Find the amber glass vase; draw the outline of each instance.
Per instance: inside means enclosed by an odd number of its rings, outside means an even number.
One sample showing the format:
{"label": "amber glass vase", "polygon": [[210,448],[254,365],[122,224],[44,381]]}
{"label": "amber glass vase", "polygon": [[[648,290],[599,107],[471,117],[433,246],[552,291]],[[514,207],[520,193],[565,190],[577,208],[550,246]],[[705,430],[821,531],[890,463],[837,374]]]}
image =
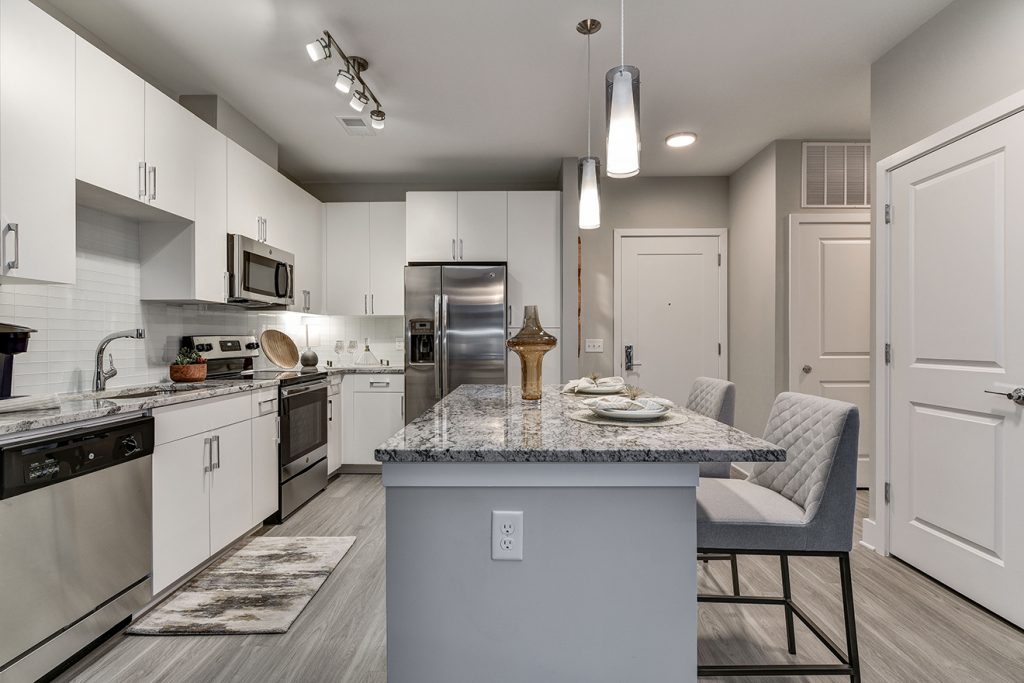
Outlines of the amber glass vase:
{"label": "amber glass vase", "polygon": [[542,328],[536,306],[524,306],[524,324],[519,333],[507,341],[507,347],[518,354],[520,358],[522,375],[522,396],[524,400],[540,400],[542,390],[542,365],[544,354],[556,347],[557,339]]}

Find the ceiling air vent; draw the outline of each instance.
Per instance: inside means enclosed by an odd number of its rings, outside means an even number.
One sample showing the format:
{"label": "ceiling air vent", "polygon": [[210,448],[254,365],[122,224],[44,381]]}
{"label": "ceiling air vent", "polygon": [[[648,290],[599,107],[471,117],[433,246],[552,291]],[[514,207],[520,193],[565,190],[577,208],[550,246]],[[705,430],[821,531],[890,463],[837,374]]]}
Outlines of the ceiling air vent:
{"label": "ceiling air vent", "polygon": [[870,143],[838,143],[804,142],[803,147],[803,183],[802,206],[806,208],[866,208],[870,206],[869,162],[870,158]]}
{"label": "ceiling air vent", "polygon": [[376,133],[361,117],[338,116],[336,118],[345,130],[348,135],[355,136],[374,136]]}

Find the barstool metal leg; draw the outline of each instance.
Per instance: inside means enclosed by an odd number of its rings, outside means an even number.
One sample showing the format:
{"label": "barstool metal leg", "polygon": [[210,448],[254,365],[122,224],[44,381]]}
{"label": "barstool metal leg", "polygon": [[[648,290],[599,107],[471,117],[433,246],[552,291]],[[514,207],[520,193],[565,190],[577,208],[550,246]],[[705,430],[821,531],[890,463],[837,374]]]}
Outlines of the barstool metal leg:
{"label": "barstool metal leg", "polygon": [[849,553],[843,553],[839,557],[846,637],[847,655],[852,671],[850,678],[852,682],[857,683],[861,681],[854,609],[852,582],[852,576]]}
{"label": "barstool metal leg", "polygon": [[785,601],[785,615],[788,653],[795,655],[796,650],[791,583],[788,560],[788,556],[784,555],[780,555],[781,575],[782,579],[783,597]]}

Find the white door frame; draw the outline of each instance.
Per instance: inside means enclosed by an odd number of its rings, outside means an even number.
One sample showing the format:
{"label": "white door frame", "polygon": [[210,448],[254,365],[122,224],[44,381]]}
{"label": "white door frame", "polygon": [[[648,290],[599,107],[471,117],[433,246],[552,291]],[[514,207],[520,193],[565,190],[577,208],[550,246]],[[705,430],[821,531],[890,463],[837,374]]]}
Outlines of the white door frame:
{"label": "white door frame", "polygon": [[719,336],[722,347],[721,358],[723,378],[728,378],[729,367],[728,360],[728,231],[723,228],[664,228],[660,229],[613,229],[613,372],[618,373],[621,367],[622,347],[621,322],[621,294],[622,238],[627,237],[717,237],[721,264],[719,269],[720,301],[720,325]]}
{"label": "white door frame", "polygon": [[[1024,91],[1020,91],[963,119],[876,163],[876,195],[879,201],[873,228],[872,246],[875,258],[875,293],[874,308],[875,334],[873,356],[873,383],[876,424],[874,459],[875,480],[873,489],[874,519],[866,518],[863,523],[863,545],[883,555],[889,555],[890,549],[891,519],[884,495],[891,473],[891,407],[892,371],[885,361],[885,349],[890,339],[892,270],[891,257],[891,236],[887,228],[885,210],[891,203],[891,174],[899,168],[950,144],[1012,116],[1024,112]],[[900,349],[892,349],[893,356],[899,354]],[[901,207],[895,206],[892,211],[901,211]]]}

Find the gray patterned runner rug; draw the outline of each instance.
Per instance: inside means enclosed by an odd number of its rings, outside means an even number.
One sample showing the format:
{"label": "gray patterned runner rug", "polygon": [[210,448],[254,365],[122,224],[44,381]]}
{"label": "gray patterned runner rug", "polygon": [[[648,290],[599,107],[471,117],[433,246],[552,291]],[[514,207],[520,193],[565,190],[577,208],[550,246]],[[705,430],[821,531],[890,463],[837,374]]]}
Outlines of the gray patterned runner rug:
{"label": "gray patterned runner rug", "polygon": [[127,632],[136,635],[266,634],[286,632],[353,544],[356,537],[280,537],[261,536],[252,539],[244,546],[193,578],[167,600],[132,625]]}

